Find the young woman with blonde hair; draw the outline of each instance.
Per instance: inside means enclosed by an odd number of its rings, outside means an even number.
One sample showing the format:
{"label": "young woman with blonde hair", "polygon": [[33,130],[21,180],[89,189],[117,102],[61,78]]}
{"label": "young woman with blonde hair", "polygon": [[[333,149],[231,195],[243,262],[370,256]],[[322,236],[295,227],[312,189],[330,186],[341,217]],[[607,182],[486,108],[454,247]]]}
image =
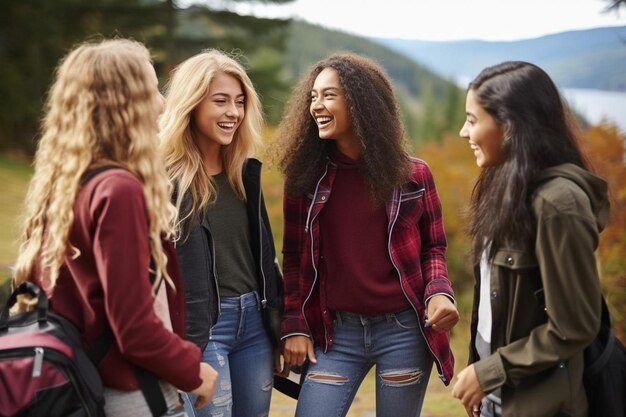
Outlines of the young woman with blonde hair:
{"label": "young woman with blonde hair", "polygon": [[[200,361],[200,352],[193,344],[184,340],[182,293],[178,267],[173,246],[167,239],[173,233],[175,211],[169,200],[169,185],[156,150],[158,129],[157,118],[162,109],[162,100],[148,50],[141,44],[132,40],[117,39],[82,44],[74,48],[60,63],[47,102],[41,137],[35,157],[34,170],[27,196],[21,247],[15,268],[15,286],[26,280],[35,282],[47,292],[53,310],[77,326],[87,347],[92,346],[109,327],[115,340],[98,366],[105,388],[105,412],[107,416],[150,415],[148,406],[140,391],[133,367],[138,366],[158,376],[169,410],[175,410],[177,399],[176,388],[196,392],[202,404],[211,397],[215,382],[215,371]],[[92,170],[106,165],[112,168],[98,173],[82,185],[82,179]],[[154,264],[154,283],[150,282],[150,261]]]}
{"label": "young woman with blonde hair", "polygon": [[161,151],[165,158],[169,178],[174,187],[172,198],[178,211],[177,225],[177,249],[183,275],[187,308],[187,336],[203,350],[203,360],[217,369],[219,374],[216,395],[211,403],[199,410],[192,410],[187,400],[187,412],[202,416],[216,415],[232,416],[268,415],[273,379],[272,350],[278,347],[278,330],[282,305],[282,282],[276,263],[274,244],[261,189],[260,177],[261,163],[250,157],[261,141],[263,121],[260,102],[251,81],[242,66],[231,56],[216,50],[208,50],[186,60],[174,70],[167,88],[165,109],[161,122]]}

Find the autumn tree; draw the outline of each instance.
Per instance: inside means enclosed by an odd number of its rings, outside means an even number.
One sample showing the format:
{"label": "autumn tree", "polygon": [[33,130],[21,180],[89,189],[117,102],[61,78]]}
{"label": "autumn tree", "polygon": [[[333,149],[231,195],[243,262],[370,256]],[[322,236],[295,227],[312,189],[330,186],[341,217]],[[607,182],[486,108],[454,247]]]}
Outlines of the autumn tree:
{"label": "autumn tree", "polygon": [[596,174],[606,180],[609,186],[611,213],[609,224],[601,234],[598,252],[601,280],[605,295],[614,317],[617,332],[624,340],[626,336],[626,209],[626,136],[613,124],[602,121],[599,125],[591,127],[585,131],[581,145],[588,156]]}
{"label": "autumn tree", "polygon": [[449,274],[455,286],[455,291],[463,291],[473,287],[472,266],[468,255],[471,247],[466,228],[467,222],[466,212],[470,199],[473,186],[478,176],[478,170],[475,159],[466,141],[453,134],[445,134],[441,141],[429,141],[424,143],[416,149],[416,156],[426,161],[432,170],[442,204],[448,248],[447,255]]}

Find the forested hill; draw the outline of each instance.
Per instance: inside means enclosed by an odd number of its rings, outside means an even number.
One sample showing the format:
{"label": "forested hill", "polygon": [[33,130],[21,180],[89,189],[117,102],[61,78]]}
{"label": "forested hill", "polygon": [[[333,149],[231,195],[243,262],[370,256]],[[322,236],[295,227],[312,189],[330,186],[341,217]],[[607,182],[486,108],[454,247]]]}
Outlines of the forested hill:
{"label": "forested hill", "polygon": [[386,39],[372,39],[405,54],[421,64],[425,65],[440,74],[465,82],[475,76],[483,67],[507,60],[523,60],[532,62],[541,66],[549,72],[559,86],[566,88],[575,88],[598,89],[614,91],[626,91],[626,26],[562,32],[531,39],[508,42],[490,42],[473,40],[455,41],[429,41]]}
{"label": "forested hill", "polygon": [[336,51],[349,51],[368,56],[374,59],[384,66],[392,80],[399,99],[409,135],[416,142],[432,139],[440,138],[443,132],[458,129],[464,118],[464,92],[451,81],[445,79],[406,56],[387,47],[362,37],[295,20],[291,22],[286,45],[285,57],[286,75],[293,82],[305,74],[313,63]]}
{"label": "forested hill", "polygon": [[[335,51],[349,50],[375,58],[387,69],[394,82],[409,136],[415,141],[440,138],[445,130],[457,129],[463,116],[463,92],[452,83],[441,78],[405,56],[373,41],[287,19],[271,19],[240,15],[231,11],[214,9],[205,4],[180,9],[174,0],[108,0],[104,2],[80,2],[73,0],[32,0],[26,1],[10,0],[0,15],[0,64],[0,152],[8,150],[32,155],[35,149],[43,104],[58,60],[74,45],[87,39],[109,38],[117,36],[134,38],[144,43],[151,51],[160,81],[165,84],[172,69],[182,61],[206,48],[217,48],[239,54],[262,99],[268,123],[273,126],[278,122],[293,86],[309,65]],[[290,0],[263,0],[267,2],[281,3]]]}

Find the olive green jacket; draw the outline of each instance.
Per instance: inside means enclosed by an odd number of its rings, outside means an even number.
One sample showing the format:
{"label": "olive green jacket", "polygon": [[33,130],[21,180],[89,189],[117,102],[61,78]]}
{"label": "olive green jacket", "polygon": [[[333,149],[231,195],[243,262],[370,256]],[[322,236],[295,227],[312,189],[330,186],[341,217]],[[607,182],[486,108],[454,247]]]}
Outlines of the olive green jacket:
{"label": "olive green jacket", "polygon": [[498,248],[491,265],[492,355],[480,361],[474,346],[476,331],[480,279],[477,274],[472,321],[472,335],[470,349],[470,363],[474,363],[480,386],[486,394],[501,387],[503,417],[586,416],[587,403],[582,382],[584,348],[593,340],[599,330],[601,313],[601,295],[594,251],[597,247],[600,233],[608,221],[609,209],[606,182],[571,163],[549,168],[542,174],[532,198],[531,208],[536,220],[536,235],[534,253],[513,247]]}

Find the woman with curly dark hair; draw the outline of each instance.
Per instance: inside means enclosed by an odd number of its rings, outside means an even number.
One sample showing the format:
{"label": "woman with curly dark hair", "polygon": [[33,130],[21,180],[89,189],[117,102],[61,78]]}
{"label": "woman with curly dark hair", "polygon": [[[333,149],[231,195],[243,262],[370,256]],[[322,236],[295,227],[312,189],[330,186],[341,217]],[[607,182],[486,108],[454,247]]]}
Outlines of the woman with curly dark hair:
{"label": "woman with curly dark hair", "polygon": [[353,54],[339,53],[317,62],[296,88],[277,133],[279,163],[286,177],[284,204],[284,261],[285,311],[281,331],[285,344],[284,358],[287,366],[302,366],[308,359],[308,369],[297,406],[296,416],[345,416],[359,386],[371,367],[376,364],[377,416],[419,416],[433,361],[443,382],[448,385],[453,373],[453,359],[449,344],[449,330],[459,321],[452,287],[447,275],[445,254],[446,244],[440,202],[430,170],[425,162],[409,156],[398,107],[390,81],[382,68],[370,59]]}

